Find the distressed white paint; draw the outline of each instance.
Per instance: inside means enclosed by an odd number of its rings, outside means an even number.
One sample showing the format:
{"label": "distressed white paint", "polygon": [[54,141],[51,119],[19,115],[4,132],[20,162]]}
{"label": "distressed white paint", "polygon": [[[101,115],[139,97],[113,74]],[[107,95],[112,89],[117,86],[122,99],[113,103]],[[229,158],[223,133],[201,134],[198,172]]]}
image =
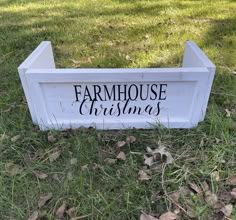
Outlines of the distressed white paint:
{"label": "distressed white paint", "polygon": [[[102,129],[147,128],[151,128],[159,123],[168,128],[190,128],[195,126],[204,119],[212,83],[215,71],[215,66],[197,46],[194,42],[188,41],[186,44],[183,63],[183,67],[179,68],[171,68],[107,69],[56,69],[50,42],[45,41],[41,43],[29,57],[22,63],[18,69],[31,114],[33,122],[39,125],[41,130],[52,129],[58,129],[77,128],[81,126],[91,126]],[[84,104],[80,114],[80,108],[85,92],[88,98],[88,91],[92,100],[94,97],[94,89],[96,93],[97,101],[94,101],[92,112],[89,111],[93,101],[88,101]],[[136,86],[141,91],[140,87],[144,88],[149,88],[149,95],[147,100],[141,100],[140,95],[136,97]],[[125,89],[130,88],[130,96],[133,101],[128,99],[124,94],[118,92]],[[101,104],[103,108],[107,108],[104,114],[97,114],[94,108],[101,109]],[[153,107],[153,111],[149,112],[142,111],[149,105]],[[137,108],[134,113],[127,114],[130,107],[134,110],[135,105]],[[154,107],[159,103],[160,108],[154,111]],[[115,111],[115,106],[118,106],[120,110]],[[74,85],[77,85],[77,97]],[[127,107],[123,113],[126,101]],[[120,94],[120,100],[118,100],[118,93]],[[138,115],[137,109],[141,109]],[[109,101],[108,92],[111,96]],[[143,97],[148,94],[144,92]],[[156,91],[155,94],[150,88]],[[84,90],[86,85],[88,90]],[[112,115],[106,114],[110,112]]]}

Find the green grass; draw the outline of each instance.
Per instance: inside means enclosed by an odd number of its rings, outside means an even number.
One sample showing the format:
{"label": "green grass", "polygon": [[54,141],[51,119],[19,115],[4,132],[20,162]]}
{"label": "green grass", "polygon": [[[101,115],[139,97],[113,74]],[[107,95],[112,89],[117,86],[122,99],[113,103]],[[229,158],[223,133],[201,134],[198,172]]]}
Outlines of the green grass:
{"label": "green grass", "polygon": [[[191,182],[199,184],[206,180],[216,194],[230,190],[226,182],[228,177],[236,174],[236,123],[236,31],[236,2],[232,0],[201,1],[141,0],[96,0],[90,1],[30,0],[0,0],[0,167],[0,219],[26,219],[33,211],[38,210],[37,203],[40,195],[52,191],[54,197],[39,211],[45,216],[41,219],[54,219],[55,212],[65,199],[69,207],[76,207],[76,216],[88,215],[87,219],[138,219],[142,212],[161,214],[172,208],[162,186],[168,194]],[[77,67],[71,60],[80,61],[80,67],[168,67],[181,65],[184,44],[186,40],[194,40],[217,66],[216,74],[205,120],[195,129],[166,129],[115,131],[98,131],[91,129],[82,129],[66,132],[50,131],[57,139],[52,143],[47,141],[48,132],[41,132],[32,123],[16,68],[43,39],[52,41],[57,67]],[[152,180],[145,182],[138,181],[138,172],[143,166],[143,155],[147,146],[157,147],[160,140],[171,153],[174,159],[173,163],[156,170],[152,175]],[[215,210],[206,205],[198,194],[191,194],[180,203],[185,209],[190,200],[197,219],[207,220]],[[122,148],[127,155],[127,159],[111,165],[103,161],[106,157],[114,157],[118,152],[116,141],[125,140],[128,135],[134,135],[138,141]],[[57,146],[64,150],[59,158],[51,163],[47,159],[47,152]],[[11,161],[23,170],[19,174],[10,176],[7,166]],[[47,173],[48,177],[44,180],[39,180],[31,171],[35,169]],[[38,155],[28,166],[24,159],[27,153],[34,155],[37,151]],[[212,172],[218,170],[221,179],[215,182],[211,176]],[[78,163],[74,165],[69,164],[72,158],[77,158]],[[190,219],[183,212],[178,219]],[[21,135],[17,141],[10,141],[15,135]],[[151,198],[154,193],[159,195],[152,203]],[[226,117],[226,109],[232,112],[230,117]],[[100,169],[93,169],[95,163],[101,165]],[[235,209],[230,218],[236,219]],[[88,170],[80,168],[88,163]],[[68,172],[72,173],[72,179],[67,177]],[[114,151],[108,152],[111,147]],[[54,179],[57,173],[58,180]]]}

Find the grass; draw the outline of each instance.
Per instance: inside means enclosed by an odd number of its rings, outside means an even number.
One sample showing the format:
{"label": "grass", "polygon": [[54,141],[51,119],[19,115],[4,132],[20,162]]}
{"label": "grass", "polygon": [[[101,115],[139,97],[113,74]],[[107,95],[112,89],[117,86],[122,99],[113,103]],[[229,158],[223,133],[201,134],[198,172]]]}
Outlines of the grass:
{"label": "grass", "polygon": [[[107,0],[80,1],[38,0],[0,0],[0,170],[0,219],[26,219],[33,211],[38,210],[37,203],[40,195],[50,192],[54,193],[52,199],[40,209],[42,219],[54,219],[56,209],[66,200],[68,207],[76,207],[76,216],[89,215],[84,219],[138,219],[142,212],[159,215],[169,210],[173,210],[173,206],[168,199],[168,194],[190,183],[200,184],[205,180],[215,194],[231,190],[227,183],[227,178],[236,174],[236,157],[235,153],[236,137],[236,86],[236,47],[236,19],[235,15],[236,3],[232,0],[201,1]],[[93,129],[81,129],[63,132],[52,131],[42,132],[32,124],[17,71],[17,67],[42,40],[49,40],[53,43],[57,67],[78,67],[72,60],[80,61],[79,67],[169,67],[181,65],[184,43],[189,39],[194,40],[217,66],[217,70],[205,120],[196,129],[169,129],[158,128],[151,130],[97,131]],[[138,180],[138,171],[143,168],[143,155],[147,146],[156,147],[160,141],[165,145],[174,158],[174,162],[153,172],[151,181],[142,182]],[[181,200],[181,206],[193,212],[197,219],[210,219],[215,210],[205,203],[199,194],[192,193]],[[103,161],[108,157],[114,157],[119,151],[116,146],[117,141],[125,140],[130,134],[137,138],[135,143],[126,145],[121,149],[127,154],[127,159],[111,165]],[[57,146],[64,151],[57,160],[51,162],[47,159],[50,151]],[[49,176],[42,181],[33,174],[31,170],[40,170]],[[56,138],[56,142],[47,142],[49,133]],[[211,176],[215,170],[221,178],[217,181]],[[180,213],[178,219],[190,219],[185,213]],[[35,159],[27,161],[27,155],[35,156]],[[77,158],[77,164],[70,164],[73,158]],[[234,209],[231,218],[236,220],[236,213]],[[226,109],[232,113],[227,118]],[[82,169],[87,163],[89,168]],[[157,198],[152,200],[154,194]]]}

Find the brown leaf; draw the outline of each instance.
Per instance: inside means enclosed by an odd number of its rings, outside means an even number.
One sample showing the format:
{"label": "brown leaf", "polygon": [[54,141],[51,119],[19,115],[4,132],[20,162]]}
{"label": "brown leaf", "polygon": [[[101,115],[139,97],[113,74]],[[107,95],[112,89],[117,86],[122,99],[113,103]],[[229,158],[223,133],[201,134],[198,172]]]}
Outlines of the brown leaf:
{"label": "brown leaf", "polygon": [[16,142],[22,137],[19,135],[17,135],[13,137],[12,136],[11,141],[15,143]]}
{"label": "brown leaf", "polygon": [[115,164],[117,161],[117,159],[108,158],[107,157],[104,161],[109,164]]}
{"label": "brown leaf", "polygon": [[231,214],[233,210],[233,205],[231,204],[229,204],[227,205],[220,209],[220,210],[226,217],[230,217]]}
{"label": "brown leaf", "polygon": [[64,215],[66,207],[66,202],[62,202],[64,203],[57,209],[55,216],[59,219],[62,219]]}
{"label": "brown leaf", "polygon": [[47,201],[49,201],[52,197],[52,193],[51,192],[46,195],[40,196],[40,198],[38,202],[38,207],[40,208],[45,205]]}
{"label": "brown leaf", "polygon": [[77,163],[77,158],[72,158],[70,161],[71,166],[72,165],[76,165]]}
{"label": "brown leaf", "polygon": [[72,59],[69,60],[73,62],[72,63],[77,65],[80,64],[80,61]]}
{"label": "brown leaf", "polygon": [[177,217],[178,216],[174,213],[169,211],[163,214],[159,217],[159,220],[175,220]]}
{"label": "brown leaf", "polygon": [[81,170],[84,171],[88,169],[88,164],[84,164],[86,165],[81,166]]}
{"label": "brown leaf", "polygon": [[117,156],[116,158],[120,160],[126,161],[124,160],[126,160],[126,156],[124,152],[121,151]]}
{"label": "brown leaf", "polygon": [[227,109],[225,109],[226,115],[226,117],[230,118],[231,116],[231,111]]}
{"label": "brown leaf", "polygon": [[48,142],[52,143],[56,141],[56,138],[52,135],[48,135],[47,140],[48,138]]}
{"label": "brown leaf", "polygon": [[142,213],[140,217],[140,220],[158,220],[158,219],[152,216],[145,213]]}
{"label": "brown leaf", "polygon": [[170,198],[176,202],[178,202],[180,195],[180,191],[176,191],[170,194],[169,195]]}
{"label": "brown leaf", "polygon": [[213,206],[214,209],[218,210],[224,207],[224,203],[221,201],[217,201]]}
{"label": "brown leaf", "polygon": [[49,176],[48,175],[38,170],[33,170],[32,172],[40,179],[45,179]]}
{"label": "brown leaf", "polygon": [[221,192],[218,197],[220,198],[218,199],[222,201],[226,204],[227,204],[231,202],[232,198],[232,196],[230,192]]}
{"label": "brown leaf", "polygon": [[39,215],[38,211],[34,211],[28,218],[27,220],[37,220],[39,216]]}
{"label": "brown leaf", "polygon": [[75,211],[76,211],[75,207],[73,207],[68,210],[66,212],[70,218],[74,218],[75,216]]}
{"label": "brown leaf", "polygon": [[201,183],[201,186],[203,190],[203,192],[205,192],[209,190],[209,186],[206,181],[205,181]]}
{"label": "brown leaf", "polygon": [[219,171],[213,171],[211,175],[212,176],[212,180],[213,179],[217,182],[220,180]]}
{"label": "brown leaf", "polygon": [[233,199],[236,199],[236,188],[232,189],[232,191],[230,193]]}
{"label": "brown leaf", "polygon": [[12,161],[7,163],[6,162],[5,168],[7,173],[11,176],[15,176],[21,174],[22,174],[23,170],[23,168],[16,164]]}
{"label": "brown leaf", "polygon": [[143,181],[147,181],[151,179],[151,178],[144,170],[140,170],[138,173],[139,177],[139,180]]}
{"label": "brown leaf", "polygon": [[231,185],[236,185],[236,175],[229,177],[227,181],[228,184]]}
{"label": "brown leaf", "polygon": [[154,160],[154,157],[153,156],[149,157],[148,157],[144,155],[145,161],[144,159],[144,164],[148,165],[150,167],[156,163]]}
{"label": "brown leaf", "polygon": [[124,141],[119,141],[116,143],[117,147],[122,147],[127,143]]}
{"label": "brown leaf", "polygon": [[213,206],[218,202],[218,198],[216,194],[213,193],[209,190],[205,192],[205,199],[208,205]]}
{"label": "brown leaf", "polygon": [[132,136],[128,136],[126,139],[126,143],[130,144],[131,142],[131,144],[135,142],[136,141],[136,137]]}
{"label": "brown leaf", "polygon": [[171,164],[173,161],[174,160],[170,153],[166,150],[165,151],[165,147],[161,145],[160,147],[159,145],[159,148],[153,150],[149,147],[147,147],[147,153],[152,155],[153,156],[157,156],[157,154],[160,154],[162,159],[163,158],[165,157],[166,158],[165,163],[167,164]]}
{"label": "brown leaf", "polygon": [[49,154],[49,161],[52,162],[59,158],[62,152],[61,150],[56,147],[57,148],[54,148],[52,153]]}
{"label": "brown leaf", "polygon": [[194,183],[190,183],[189,186],[193,191],[197,193],[201,193],[202,191],[200,187]]}
{"label": "brown leaf", "polygon": [[68,180],[72,180],[73,179],[73,175],[72,172],[69,171],[67,174],[67,178]]}

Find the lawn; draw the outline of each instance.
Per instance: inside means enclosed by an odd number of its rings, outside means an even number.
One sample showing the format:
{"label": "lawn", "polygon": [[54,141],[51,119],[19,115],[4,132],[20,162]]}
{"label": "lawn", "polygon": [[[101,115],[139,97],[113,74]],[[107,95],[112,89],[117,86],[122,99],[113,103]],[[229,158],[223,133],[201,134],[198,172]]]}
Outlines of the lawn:
{"label": "lawn", "polygon": [[[179,219],[236,219],[235,199],[236,189],[236,33],[236,2],[232,0],[199,1],[157,0],[69,0],[65,1],[55,0],[0,0],[0,175],[0,220],[36,219],[45,219],[97,219],[139,219],[142,213],[142,220],[147,219],[149,215],[159,218],[169,211]],[[159,127],[149,130],[101,131],[83,128],[71,131],[56,131],[42,132],[32,122],[16,68],[33,50],[42,40],[50,40],[53,45],[57,67],[85,68],[90,67],[102,68],[107,67],[172,67],[181,65],[184,45],[187,40],[194,40],[217,67],[216,73],[205,120],[195,129],[167,129]],[[165,146],[166,154],[156,159],[156,164],[150,167],[144,164],[144,157],[147,153],[147,148],[156,149],[161,146]],[[174,161],[166,163],[169,153]],[[124,152],[119,159],[115,159],[120,152]],[[176,218],[161,217],[168,220]]]}

